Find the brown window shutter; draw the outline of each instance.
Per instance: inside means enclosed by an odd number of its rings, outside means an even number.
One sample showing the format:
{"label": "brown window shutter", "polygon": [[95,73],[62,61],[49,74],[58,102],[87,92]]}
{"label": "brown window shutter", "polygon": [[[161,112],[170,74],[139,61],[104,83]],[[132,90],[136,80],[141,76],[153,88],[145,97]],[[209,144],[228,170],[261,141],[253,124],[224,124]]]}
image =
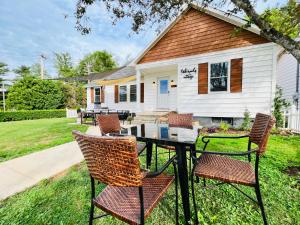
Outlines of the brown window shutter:
{"label": "brown window shutter", "polygon": [[241,58],[237,58],[239,59],[232,59],[231,61],[230,84],[230,92],[234,93],[241,92],[242,92],[242,85],[243,67],[243,59]]}
{"label": "brown window shutter", "polygon": [[105,91],[104,90],[105,86],[102,86],[101,89],[101,103],[104,103],[105,99]]}
{"label": "brown window shutter", "polygon": [[203,63],[198,65],[198,94],[207,94],[208,92],[208,63]]}
{"label": "brown window shutter", "polygon": [[94,88],[92,87],[91,86],[90,91],[91,103],[94,103]]}
{"label": "brown window shutter", "polygon": [[115,103],[118,103],[119,101],[119,89],[118,85],[115,85],[114,92]]}
{"label": "brown window shutter", "polygon": [[140,86],[140,102],[143,103],[144,103],[144,83],[141,83]]}

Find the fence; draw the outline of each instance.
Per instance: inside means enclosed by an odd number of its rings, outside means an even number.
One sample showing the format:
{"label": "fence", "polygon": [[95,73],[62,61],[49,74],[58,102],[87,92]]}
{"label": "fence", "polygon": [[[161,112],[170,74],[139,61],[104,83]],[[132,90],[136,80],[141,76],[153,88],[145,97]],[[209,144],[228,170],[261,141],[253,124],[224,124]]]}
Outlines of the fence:
{"label": "fence", "polygon": [[300,111],[295,109],[297,108],[294,106],[293,105],[290,109],[284,112],[284,116],[285,122],[284,120],[285,128],[286,128],[290,129],[298,133],[300,133]]}
{"label": "fence", "polygon": [[77,110],[75,109],[66,109],[66,117],[69,118],[77,118],[78,114],[77,116]]}

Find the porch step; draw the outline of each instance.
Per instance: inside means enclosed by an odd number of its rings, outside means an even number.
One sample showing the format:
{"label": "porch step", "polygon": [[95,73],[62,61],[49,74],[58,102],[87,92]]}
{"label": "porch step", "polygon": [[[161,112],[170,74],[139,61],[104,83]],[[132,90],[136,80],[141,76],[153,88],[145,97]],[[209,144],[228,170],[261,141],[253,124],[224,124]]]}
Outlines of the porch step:
{"label": "porch step", "polygon": [[159,119],[160,118],[165,116],[168,115],[169,112],[167,111],[151,111],[153,112],[147,111],[149,112],[145,112],[137,113],[135,118],[134,119],[133,123],[139,124],[144,123],[154,123],[158,121]]}

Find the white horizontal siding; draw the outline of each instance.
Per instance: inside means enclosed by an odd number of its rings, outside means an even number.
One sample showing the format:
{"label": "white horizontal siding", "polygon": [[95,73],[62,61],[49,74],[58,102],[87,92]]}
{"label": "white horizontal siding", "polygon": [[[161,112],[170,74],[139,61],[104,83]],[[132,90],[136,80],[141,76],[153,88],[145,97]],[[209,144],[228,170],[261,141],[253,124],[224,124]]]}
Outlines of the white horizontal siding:
{"label": "white horizontal siding", "polygon": [[180,77],[178,79],[178,111],[182,113],[194,113],[195,116],[204,117],[243,117],[243,114],[247,108],[253,116],[258,112],[270,113],[272,102],[271,104],[272,94],[274,65],[273,62],[273,49],[274,45],[263,45],[263,46],[250,49],[249,48],[233,50],[226,52],[200,56],[192,60],[183,60],[179,63],[178,72],[179,76],[181,68],[191,66],[195,66],[197,69],[199,63],[229,61],[236,58],[243,58],[243,87],[241,93],[232,93],[228,92],[218,93],[198,94],[198,79],[197,75],[193,80],[187,80]]}
{"label": "white horizontal siding", "polygon": [[137,83],[135,81],[131,81],[124,84],[118,84],[121,85],[126,85],[127,87],[127,102],[123,102],[115,103],[114,92],[114,85],[105,86],[105,100],[104,105],[108,107],[109,109],[120,110],[130,110],[131,112],[135,112],[136,110],[137,103],[135,102],[130,102],[130,85],[133,85]]}
{"label": "white horizontal siding", "polygon": [[280,58],[278,62],[277,75],[277,83],[283,90],[283,97],[292,103],[293,99],[293,95],[295,94],[296,90],[296,82],[297,64],[297,60],[290,54],[285,54],[280,57]]}
{"label": "white horizontal siding", "polygon": [[[143,75],[144,79],[144,85],[145,90],[144,97],[144,111],[154,111],[158,110],[157,105],[157,88],[158,78],[160,77],[164,77],[168,76],[169,78],[169,92],[170,90],[169,97],[169,110],[177,110],[177,88],[171,88],[170,85],[171,80],[174,80],[175,84],[177,84],[177,72],[178,71],[175,70],[171,71],[165,71],[161,72],[157,71],[149,72],[148,73]],[[155,84],[152,83],[155,82]]]}

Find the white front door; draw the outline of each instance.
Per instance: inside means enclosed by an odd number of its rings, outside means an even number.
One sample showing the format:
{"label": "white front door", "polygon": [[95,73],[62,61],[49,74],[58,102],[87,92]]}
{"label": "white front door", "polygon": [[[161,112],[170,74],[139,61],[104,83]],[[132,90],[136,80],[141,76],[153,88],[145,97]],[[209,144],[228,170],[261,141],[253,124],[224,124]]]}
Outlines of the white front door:
{"label": "white front door", "polygon": [[158,78],[158,86],[157,91],[158,89],[157,100],[157,108],[160,109],[169,109],[169,78],[167,77],[160,77],[162,78]]}

